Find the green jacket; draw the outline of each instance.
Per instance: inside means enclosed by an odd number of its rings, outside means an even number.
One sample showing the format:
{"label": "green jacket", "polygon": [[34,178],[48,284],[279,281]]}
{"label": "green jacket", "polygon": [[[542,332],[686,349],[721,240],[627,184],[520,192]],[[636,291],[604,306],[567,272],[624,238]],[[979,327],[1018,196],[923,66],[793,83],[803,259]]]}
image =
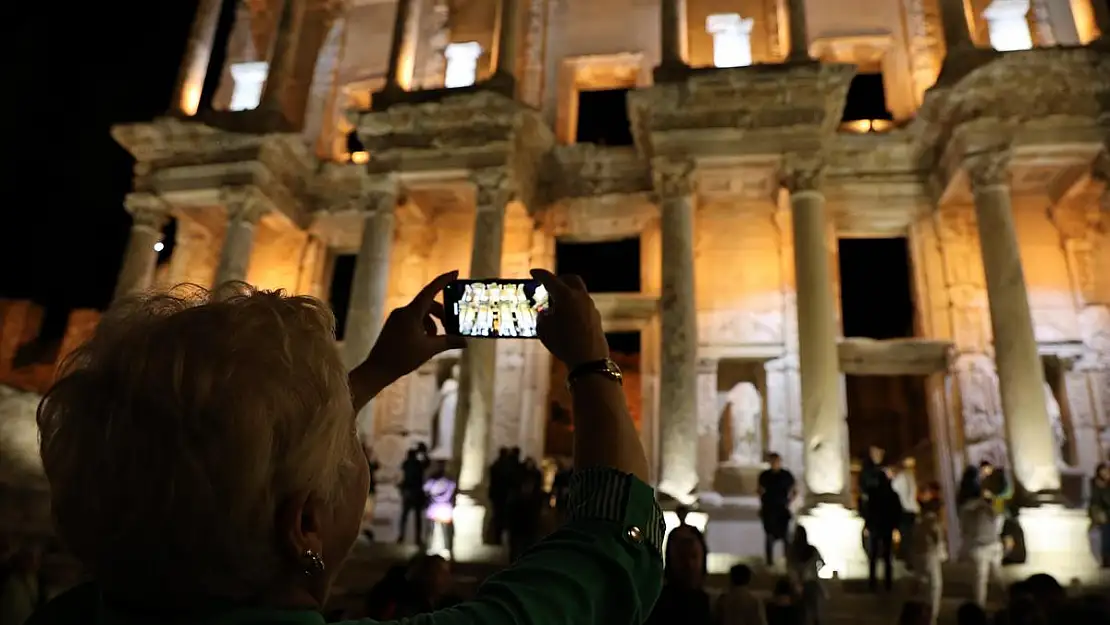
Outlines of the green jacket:
{"label": "green jacket", "polygon": [[[513,566],[490,577],[480,588],[474,599],[459,606],[397,622],[407,625],[639,625],[648,617],[662,587],[661,545],[666,528],[652,488],[633,476],[606,469],[592,469],[577,473],[568,497],[569,522],[523,555]],[[95,582],[75,588],[47,604],[26,625],[280,625],[324,625],[324,617],[314,611],[237,608],[232,609],[198,608],[195,615],[126,615],[106,604]],[[371,625],[374,621],[345,621],[345,625]]]}

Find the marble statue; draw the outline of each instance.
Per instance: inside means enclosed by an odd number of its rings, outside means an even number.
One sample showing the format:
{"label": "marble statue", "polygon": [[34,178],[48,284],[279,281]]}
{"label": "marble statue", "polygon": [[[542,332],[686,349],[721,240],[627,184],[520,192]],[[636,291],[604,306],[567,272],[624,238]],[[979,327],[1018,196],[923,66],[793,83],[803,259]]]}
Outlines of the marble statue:
{"label": "marble statue", "polygon": [[1055,460],[1058,467],[1066,467],[1067,463],[1064,456],[1064,449],[1067,442],[1067,437],[1063,421],[1062,413],[1060,405],[1050,385],[1045,381],[1044,388],[1046,405],[1046,409],[1050,422],[1052,430],[1053,445]]}
{"label": "marble statue", "polygon": [[729,412],[729,424],[731,432],[731,447],[727,463],[736,466],[749,466],[758,465],[762,460],[761,422],[762,418],[762,399],[755,385],[749,382],[742,382],[735,385],[727,394],[727,408]]}
{"label": "marble statue", "polygon": [[429,455],[446,460],[453,458],[453,444],[458,401],[460,368],[459,364],[454,364],[451,369],[450,376],[444,381],[439,390],[439,394],[435,446]]}

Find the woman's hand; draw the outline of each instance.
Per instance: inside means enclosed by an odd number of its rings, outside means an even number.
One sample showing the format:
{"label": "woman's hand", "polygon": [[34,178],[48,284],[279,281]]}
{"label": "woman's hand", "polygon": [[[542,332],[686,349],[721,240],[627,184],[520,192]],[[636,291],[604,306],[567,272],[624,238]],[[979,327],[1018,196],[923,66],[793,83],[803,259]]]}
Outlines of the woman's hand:
{"label": "woman's hand", "polygon": [[530,274],[548,290],[550,306],[538,315],[537,334],[545,347],[571,370],[582,364],[608,358],[610,353],[603,329],[600,316],[582,281],[578,276],[570,275],[560,278],[543,269],[533,269]]}
{"label": "woman's hand", "polygon": [[384,388],[405,375],[415,370],[435,356],[447,350],[466,347],[465,340],[461,337],[440,334],[436,326],[435,319],[442,321],[444,313],[443,305],[434,299],[448,283],[457,278],[459,271],[452,271],[439,276],[424,287],[408,305],[391,311],[367,359],[350,373],[352,400],[357,411]]}

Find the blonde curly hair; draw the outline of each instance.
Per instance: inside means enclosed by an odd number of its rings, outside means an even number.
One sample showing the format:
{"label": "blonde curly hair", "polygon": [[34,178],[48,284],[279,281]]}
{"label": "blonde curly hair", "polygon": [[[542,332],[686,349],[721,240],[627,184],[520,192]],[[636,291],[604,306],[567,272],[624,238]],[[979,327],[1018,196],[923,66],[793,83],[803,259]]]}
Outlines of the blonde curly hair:
{"label": "blonde curly hair", "polygon": [[162,589],[233,596],[260,592],[289,569],[288,554],[279,553],[275,522],[278,506],[295,494],[307,494],[332,502],[351,475],[360,452],[346,374],[334,341],[334,318],[326,304],[310,297],[287,297],[280,291],[259,291],[239,282],[211,291],[189,285],[165,294],[144,295],[119,303],[103,317],[92,339],[69,356],[38,410],[42,458],[52,492],[53,511],[61,538],[103,585],[131,590]]}

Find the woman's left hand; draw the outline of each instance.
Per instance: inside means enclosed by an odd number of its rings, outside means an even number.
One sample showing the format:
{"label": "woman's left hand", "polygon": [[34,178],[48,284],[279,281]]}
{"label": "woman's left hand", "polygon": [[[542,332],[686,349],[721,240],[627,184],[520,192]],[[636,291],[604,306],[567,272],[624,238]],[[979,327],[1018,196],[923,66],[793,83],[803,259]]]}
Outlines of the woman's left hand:
{"label": "woman's left hand", "polygon": [[426,285],[408,305],[393,310],[385,322],[379,336],[366,360],[351,372],[352,396],[357,410],[385,387],[416,369],[435,356],[447,350],[465,347],[466,343],[462,337],[440,334],[435,323],[436,318],[442,321],[444,305],[434,299],[448,283],[458,278],[458,271],[452,271],[439,276]]}

